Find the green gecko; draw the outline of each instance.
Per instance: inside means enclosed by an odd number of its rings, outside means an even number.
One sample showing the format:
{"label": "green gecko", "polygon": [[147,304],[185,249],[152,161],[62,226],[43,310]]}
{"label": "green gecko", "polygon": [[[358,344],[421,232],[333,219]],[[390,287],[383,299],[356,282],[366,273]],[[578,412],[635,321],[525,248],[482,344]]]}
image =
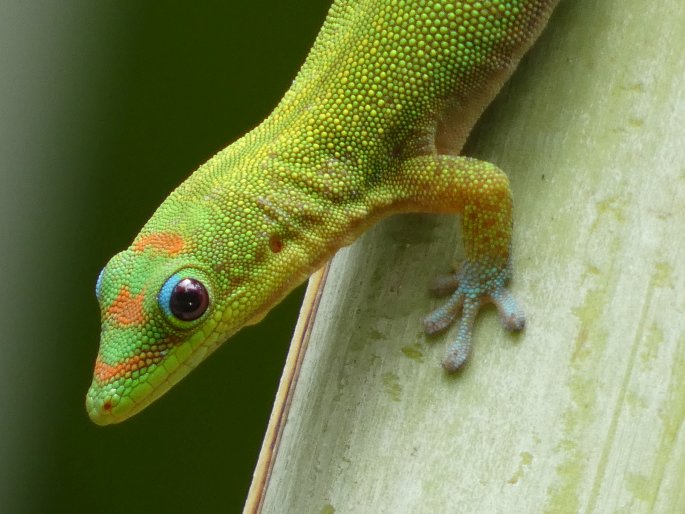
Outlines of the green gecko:
{"label": "green gecko", "polygon": [[424,320],[428,334],[445,329],[461,314],[455,342],[449,347],[442,366],[452,372],[465,362],[471,346],[473,322],[482,304],[494,302],[506,329],[521,330],[525,314],[505,286],[511,275],[512,198],[507,176],[493,164],[458,155],[472,126],[540,32],[558,0],[335,0],[307,59],[286,95],[264,122],[206,162],[168,196],[127,249],[115,255],[101,272],[95,288],[102,315],[101,339],[92,382],[85,401],[91,420],[102,425],[119,422],[137,413],[168,390],[241,327],[258,322],[277,303],[335,253],[384,216],[404,212],[461,213],[466,257],[459,270],[437,280],[435,288],[452,296]]}

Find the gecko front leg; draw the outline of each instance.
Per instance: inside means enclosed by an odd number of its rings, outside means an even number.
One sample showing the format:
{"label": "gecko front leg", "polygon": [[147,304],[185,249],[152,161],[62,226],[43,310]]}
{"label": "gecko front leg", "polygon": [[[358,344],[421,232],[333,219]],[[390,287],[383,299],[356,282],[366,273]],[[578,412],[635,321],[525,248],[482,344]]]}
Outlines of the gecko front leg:
{"label": "gecko front leg", "polygon": [[432,334],[445,329],[462,313],[456,339],[449,347],[443,361],[444,368],[451,372],[461,367],[468,357],[472,343],[473,324],[481,306],[487,303],[494,303],[499,311],[502,323],[508,330],[521,330],[525,324],[525,317],[522,309],[506,287],[511,275],[512,198],[508,179],[502,171],[493,164],[472,158],[440,155],[411,158],[403,163],[394,183],[406,210],[461,213],[466,258],[457,272],[437,279],[433,289],[451,295],[447,302],[427,316],[424,321],[426,333]]}

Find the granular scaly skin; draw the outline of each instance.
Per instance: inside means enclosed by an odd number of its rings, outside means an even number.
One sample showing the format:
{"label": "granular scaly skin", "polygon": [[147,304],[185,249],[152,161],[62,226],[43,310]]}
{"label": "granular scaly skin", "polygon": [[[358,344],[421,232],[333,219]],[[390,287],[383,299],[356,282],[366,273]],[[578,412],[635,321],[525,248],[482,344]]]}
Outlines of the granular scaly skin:
{"label": "granular scaly skin", "polygon": [[116,423],[138,412],[170,388],[218,346],[245,325],[255,322],[342,246],[348,244],[373,223],[390,214],[414,211],[462,214],[466,259],[458,273],[438,279],[436,289],[451,295],[446,304],[425,318],[426,331],[434,332],[448,327],[462,311],[456,341],[449,347],[443,366],[455,371],[468,356],[474,319],[482,303],[495,302],[507,329],[523,328],[523,313],[505,287],[511,273],[512,200],[507,177],[493,164],[458,155],[473,124],[543,27],[557,0],[357,0],[336,0],[306,62],[280,104],[262,124],[205,163],[164,201],[128,249],[112,257],[98,280],[97,294],[102,314],[101,344],[86,402],[89,415],[98,424]]}

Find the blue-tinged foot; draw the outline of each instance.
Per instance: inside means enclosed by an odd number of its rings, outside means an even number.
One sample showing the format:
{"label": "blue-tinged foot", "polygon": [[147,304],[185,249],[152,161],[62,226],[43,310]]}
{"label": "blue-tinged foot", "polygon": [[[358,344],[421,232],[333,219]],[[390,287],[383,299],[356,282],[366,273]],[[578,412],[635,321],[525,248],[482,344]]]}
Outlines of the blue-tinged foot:
{"label": "blue-tinged foot", "polygon": [[448,328],[455,320],[461,310],[462,314],[459,324],[456,341],[450,345],[443,361],[443,367],[450,372],[456,371],[464,364],[470,352],[475,319],[482,305],[492,302],[498,309],[502,324],[507,330],[518,331],[525,327],[525,316],[521,307],[505,286],[511,275],[510,266],[499,267],[480,262],[476,263],[467,261],[463,263],[459,271],[438,277],[430,288],[438,295],[451,295],[446,303],[429,314],[424,320],[425,331],[430,335]]}

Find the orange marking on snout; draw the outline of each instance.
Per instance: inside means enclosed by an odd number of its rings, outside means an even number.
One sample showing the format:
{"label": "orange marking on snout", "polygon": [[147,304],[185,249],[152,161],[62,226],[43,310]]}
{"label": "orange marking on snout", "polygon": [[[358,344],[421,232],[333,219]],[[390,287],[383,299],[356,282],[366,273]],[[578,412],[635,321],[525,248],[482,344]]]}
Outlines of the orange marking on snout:
{"label": "orange marking on snout", "polygon": [[115,299],[107,309],[106,313],[113,318],[118,325],[125,326],[136,324],[141,325],[145,320],[145,316],[143,303],[144,301],[144,290],[134,296],[132,296],[127,286],[123,286]]}
{"label": "orange marking on snout", "polygon": [[171,256],[175,256],[183,251],[185,247],[185,240],[179,235],[174,233],[164,232],[146,235],[140,238],[133,246],[133,251],[141,252],[149,248]]}
{"label": "orange marking on snout", "polygon": [[101,383],[106,383],[110,381],[142,368],[146,366],[144,359],[137,355],[135,355],[130,358],[122,362],[115,365],[110,365],[101,361],[100,357],[98,357],[95,364],[94,375],[97,380]]}

